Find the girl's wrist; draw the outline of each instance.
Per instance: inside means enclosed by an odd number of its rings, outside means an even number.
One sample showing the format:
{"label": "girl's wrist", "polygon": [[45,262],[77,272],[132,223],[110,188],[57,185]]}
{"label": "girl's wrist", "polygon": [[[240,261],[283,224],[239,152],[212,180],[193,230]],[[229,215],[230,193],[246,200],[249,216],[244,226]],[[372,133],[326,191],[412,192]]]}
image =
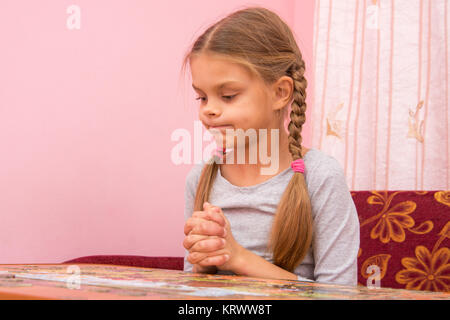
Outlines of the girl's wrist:
{"label": "girl's wrist", "polygon": [[230,262],[230,271],[231,271],[238,275],[242,272],[241,271],[243,264],[245,264],[247,252],[248,250],[243,247],[240,245],[238,245],[235,251],[235,254],[233,258]]}

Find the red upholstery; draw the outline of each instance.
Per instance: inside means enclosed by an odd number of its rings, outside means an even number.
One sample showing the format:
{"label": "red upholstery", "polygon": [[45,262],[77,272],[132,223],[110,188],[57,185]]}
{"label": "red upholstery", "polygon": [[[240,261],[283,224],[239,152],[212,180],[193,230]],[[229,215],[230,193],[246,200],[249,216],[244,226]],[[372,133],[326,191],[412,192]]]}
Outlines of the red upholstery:
{"label": "red upholstery", "polygon": [[450,252],[449,248],[450,228],[450,191],[359,191],[351,193],[359,215],[361,244],[358,259],[358,278],[360,285],[375,284],[370,278],[375,276],[375,270],[367,271],[370,265],[377,265],[379,269],[381,287],[450,292]]}
{"label": "red upholstery", "polygon": [[183,270],[184,262],[183,257],[149,257],[143,256],[121,255],[95,255],[91,256],[87,256],[74,259],[63,262],[72,264],[79,263],[103,264],[120,265],[137,267],[154,268],[166,269],[179,270]]}
{"label": "red upholstery", "polygon": [[[351,193],[357,209],[360,222],[360,234],[361,240],[358,258],[358,281],[360,285],[377,284],[370,279],[375,276],[374,272],[379,271],[380,287],[387,287],[420,290],[443,291],[450,292],[450,252],[449,248],[450,228],[450,191],[357,191]],[[89,256],[67,261],[64,263],[88,263],[121,265],[179,270],[183,270],[184,257],[105,256]],[[376,265],[379,269],[371,270],[370,265]]]}

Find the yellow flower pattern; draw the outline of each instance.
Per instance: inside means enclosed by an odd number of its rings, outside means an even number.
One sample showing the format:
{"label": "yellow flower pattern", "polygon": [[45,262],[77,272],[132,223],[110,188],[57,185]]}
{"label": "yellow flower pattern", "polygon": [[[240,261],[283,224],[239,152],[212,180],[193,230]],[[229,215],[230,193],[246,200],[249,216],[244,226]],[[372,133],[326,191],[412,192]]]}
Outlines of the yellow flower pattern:
{"label": "yellow flower pattern", "polygon": [[386,274],[386,272],[388,268],[388,262],[391,257],[391,255],[387,254],[379,254],[374,256],[373,256],[365,260],[361,267],[361,273],[363,277],[367,279],[370,275],[367,271],[368,269],[369,271],[369,266],[373,266],[374,265],[379,267],[380,269],[380,280],[382,280]]}
{"label": "yellow flower pattern", "polygon": [[370,235],[373,240],[379,238],[382,243],[387,243],[391,240],[398,242],[404,242],[406,237],[405,229],[417,234],[424,234],[430,232],[433,227],[432,221],[426,221],[414,229],[415,224],[415,220],[409,215],[415,211],[417,206],[415,202],[411,201],[403,201],[391,207],[392,199],[400,192],[395,192],[388,196],[388,192],[386,191],[382,192],[372,191],[373,195],[368,198],[367,202],[372,205],[381,205],[383,206],[381,210],[377,215],[372,217],[361,223],[361,227],[378,219],[377,223],[371,231]]}
{"label": "yellow flower pattern", "polygon": [[450,191],[439,191],[434,194],[435,199],[439,202],[444,204],[450,207]]}
{"label": "yellow flower pattern", "polygon": [[402,264],[406,269],[402,270],[397,273],[395,278],[398,283],[406,284],[406,289],[437,291],[449,291],[450,281],[450,263],[449,265],[450,250],[445,247],[431,253],[425,246],[417,246],[415,252],[416,258],[405,257],[401,260]]}
{"label": "yellow flower pattern", "polygon": [[[370,277],[369,266],[377,265],[380,269],[380,279],[389,282],[395,287],[402,285],[406,289],[450,292],[450,250],[446,244],[450,238],[450,213],[443,227],[442,223],[445,216],[445,206],[450,207],[450,191],[439,191],[435,192],[423,191],[412,192],[418,196],[425,196],[436,201],[430,205],[430,219],[416,225],[415,216],[424,213],[423,202],[415,202],[414,197],[405,201],[394,201],[397,195],[403,191],[371,191],[371,194],[367,197],[366,202],[369,206],[380,206],[376,213],[368,216],[359,214],[361,232],[363,236],[365,226],[371,226],[370,233],[365,233],[364,241],[373,240],[378,241],[385,252],[374,252],[378,254],[368,256],[378,245],[370,244],[364,258],[362,254],[365,243],[363,242],[358,254],[360,277],[360,281]],[[433,220],[442,228],[438,234],[439,238],[435,243],[430,245],[430,237],[436,236],[436,232],[430,233],[435,227]],[[399,244],[404,242],[409,253],[412,247],[414,256],[398,257],[398,253],[402,253],[403,247],[399,247]],[[423,243],[417,242],[417,238],[412,237],[412,242],[408,244],[408,233],[419,235],[428,234]],[[436,207],[444,216],[432,216]],[[421,205],[420,213],[415,215],[417,208],[417,203]],[[352,197],[356,196],[357,192],[351,192]],[[395,269],[389,273],[389,268]],[[392,253],[397,252],[397,257]],[[433,246],[430,252],[429,246]],[[377,207],[370,207],[372,210]]]}

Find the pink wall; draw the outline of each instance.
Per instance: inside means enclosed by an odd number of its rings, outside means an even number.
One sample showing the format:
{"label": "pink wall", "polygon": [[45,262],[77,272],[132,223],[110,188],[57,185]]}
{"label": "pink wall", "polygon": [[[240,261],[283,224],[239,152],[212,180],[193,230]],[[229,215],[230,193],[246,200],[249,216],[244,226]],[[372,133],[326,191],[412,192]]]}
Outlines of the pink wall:
{"label": "pink wall", "polygon": [[[87,255],[110,254],[182,256],[184,191],[184,179],[192,165],[175,165],[170,161],[171,149],[177,143],[170,141],[171,133],[178,128],[185,128],[193,132],[193,122],[197,117],[188,82],[183,91],[178,82],[182,57],[189,45],[204,27],[237,8],[249,4],[261,5],[276,11],[292,26],[301,39],[300,43],[308,66],[312,57],[313,1],[246,1],[230,0],[222,2],[206,0],[184,1],[79,1],[43,0],[37,1],[1,0],[0,5],[0,37],[2,43],[0,63],[0,263],[52,263]],[[66,27],[67,7],[76,3],[81,9],[81,30],[70,30]],[[309,147],[310,127],[308,121],[304,133],[305,146]],[[312,95],[312,78],[307,70],[309,101]]]}

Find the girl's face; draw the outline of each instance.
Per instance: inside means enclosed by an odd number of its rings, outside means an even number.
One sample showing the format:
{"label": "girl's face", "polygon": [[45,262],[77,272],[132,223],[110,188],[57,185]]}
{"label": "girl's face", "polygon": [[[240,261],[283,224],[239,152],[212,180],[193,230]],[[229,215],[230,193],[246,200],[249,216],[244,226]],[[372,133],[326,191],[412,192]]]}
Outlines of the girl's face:
{"label": "girl's face", "polygon": [[273,105],[272,94],[269,87],[259,78],[252,75],[250,71],[238,64],[226,60],[218,55],[204,54],[193,57],[190,62],[193,82],[193,87],[197,94],[197,100],[199,100],[199,118],[207,130],[214,134],[214,127],[222,132],[223,147],[235,147],[236,139],[232,141],[225,141],[226,128],[247,130],[253,128],[259,134],[258,129],[280,129],[280,120]]}

